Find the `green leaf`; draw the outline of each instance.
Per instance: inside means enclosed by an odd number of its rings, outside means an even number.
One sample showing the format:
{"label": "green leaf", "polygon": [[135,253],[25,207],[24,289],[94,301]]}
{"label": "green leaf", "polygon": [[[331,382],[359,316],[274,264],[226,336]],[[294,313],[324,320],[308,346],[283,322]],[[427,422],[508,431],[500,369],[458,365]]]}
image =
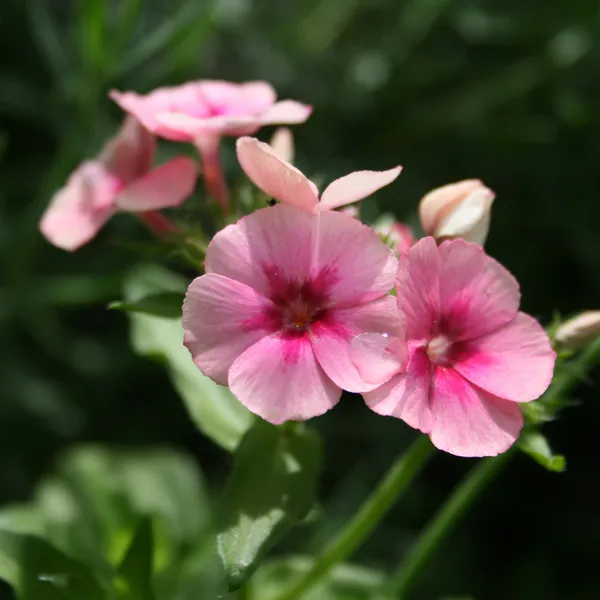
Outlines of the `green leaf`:
{"label": "green leaf", "polygon": [[230,590],[235,590],[246,582],[267,552],[282,536],[291,527],[305,517],[313,505],[321,459],[321,447],[319,438],[303,425],[292,423],[279,428],[258,420],[253,427],[245,436],[235,454],[235,467],[225,495],[223,514],[218,536],[218,546]]}
{"label": "green leaf", "polygon": [[[183,400],[194,423],[208,437],[225,449],[231,451],[235,449],[239,442],[254,420],[254,416],[235,398],[227,388],[220,386],[202,374],[193,362],[188,350],[183,345],[183,331],[180,317],[176,319],[155,317],[138,313],[130,313],[132,346],[137,353],[151,358],[158,359],[166,365],[175,388]],[[131,275],[126,284],[126,296],[131,303],[150,294],[165,291],[185,291],[187,283],[185,279],[159,267],[150,266],[140,268]]]}
{"label": "green leaf", "polygon": [[538,431],[533,430],[523,432],[518,441],[518,445],[522,451],[529,455],[537,462],[548,470],[555,472],[563,472],[566,468],[566,461],[564,456],[553,454],[551,449],[545,437]]}
{"label": "green leaf", "polygon": [[0,577],[6,581],[16,590],[19,600],[92,600],[106,600],[106,595],[90,570],[76,559],[68,556],[47,542],[36,537],[0,530]]}
{"label": "green leaf", "polygon": [[[384,572],[354,564],[341,564],[336,567],[302,598],[302,600],[374,600],[376,594],[385,584],[386,578]],[[252,584],[253,597],[262,600],[272,600],[283,595],[290,586],[310,570],[316,559],[306,556],[295,556],[269,562],[259,569],[253,579]]]}
{"label": "green leaf", "polygon": [[109,304],[108,309],[146,314],[159,317],[174,318],[181,318],[184,295],[178,292],[158,292],[160,293],[151,294],[133,302],[121,301],[116,301]]}
{"label": "green leaf", "polygon": [[118,575],[116,585],[120,600],[156,600],[152,587],[154,547],[154,539],[151,518],[144,518],[136,530],[130,545],[118,570]]}

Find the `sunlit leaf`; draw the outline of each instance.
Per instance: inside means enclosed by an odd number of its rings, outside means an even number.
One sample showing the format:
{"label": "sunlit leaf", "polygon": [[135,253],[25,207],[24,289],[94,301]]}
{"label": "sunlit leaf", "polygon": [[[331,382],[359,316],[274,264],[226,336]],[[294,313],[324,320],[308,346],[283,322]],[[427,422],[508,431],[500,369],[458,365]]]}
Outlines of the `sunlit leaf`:
{"label": "sunlit leaf", "polygon": [[17,534],[0,530],[0,577],[6,581],[16,590],[19,600],[92,600],[106,600],[107,596],[89,568],[85,566],[77,560],[65,554],[47,542],[32,536]]}
{"label": "sunlit leaf", "polygon": [[[174,386],[183,400],[193,421],[201,431],[219,445],[230,451],[234,449],[254,419],[253,415],[239,403],[227,388],[220,386],[202,374],[194,364],[189,352],[183,345],[183,331],[180,317],[176,319],[156,317],[142,314],[131,313],[131,333],[133,349],[138,353],[164,362],[169,372]],[[163,291],[184,291],[187,283],[183,278],[158,267],[143,267],[133,273],[126,284],[126,297],[133,302],[152,293]]]}
{"label": "sunlit leaf", "polygon": [[237,589],[247,581],[269,549],[295,524],[305,517],[313,505],[321,458],[321,447],[319,438],[307,428],[299,424],[276,427],[258,420],[242,441],[235,454],[235,467],[223,503],[223,511],[218,538],[219,551],[225,570],[226,577],[231,590]]}

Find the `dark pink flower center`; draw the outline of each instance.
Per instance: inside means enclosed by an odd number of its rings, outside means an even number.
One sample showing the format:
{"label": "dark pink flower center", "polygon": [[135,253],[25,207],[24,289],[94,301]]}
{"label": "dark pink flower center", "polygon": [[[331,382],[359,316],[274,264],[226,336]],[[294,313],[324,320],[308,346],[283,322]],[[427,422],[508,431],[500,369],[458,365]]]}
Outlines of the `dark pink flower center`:
{"label": "dark pink flower center", "polygon": [[276,268],[265,267],[264,271],[269,281],[270,292],[269,297],[274,306],[268,309],[266,317],[273,328],[292,335],[301,335],[307,332],[312,324],[327,319],[330,313],[329,294],[330,285],[335,281],[335,276],[328,270],[324,270],[316,276],[302,281],[296,281],[282,280]]}

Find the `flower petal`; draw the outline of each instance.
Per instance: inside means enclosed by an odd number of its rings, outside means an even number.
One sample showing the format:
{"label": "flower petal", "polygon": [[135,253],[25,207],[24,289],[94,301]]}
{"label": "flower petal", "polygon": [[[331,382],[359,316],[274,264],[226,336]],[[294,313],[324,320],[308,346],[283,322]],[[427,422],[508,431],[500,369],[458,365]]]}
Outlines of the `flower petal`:
{"label": "flower petal", "polygon": [[291,100],[284,100],[276,103],[265,111],[260,117],[262,125],[295,124],[306,122],[312,111],[312,106],[304,104]]}
{"label": "flower petal", "polygon": [[373,229],[363,224],[349,215],[333,211],[324,211],[318,213],[312,221],[314,230],[313,257],[313,273],[328,273],[330,281],[329,290],[332,304],[339,306],[350,306],[376,299],[390,291],[393,286],[397,262],[393,253],[380,239]]}
{"label": "flower petal", "polygon": [[135,117],[128,115],[125,119],[119,131],[103,148],[98,158],[108,171],[117,177],[125,184],[132,182],[146,173],[151,169],[156,148],[156,138]]}
{"label": "flower petal", "polygon": [[306,178],[298,169],[281,159],[269,145],[252,138],[244,137],[237,141],[237,154],[239,162],[246,174],[254,184],[270,196],[278,200],[311,213],[318,204],[318,193],[315,185]]}
{"label": "flower petal", "polygon": [[350,350],[351,341],[358,335],[370,332],[381,333],[398,330],[398,316],[394,304],[394,297],[386,296],[375,301],[355,307],[340,309],[333,309],[326,317],[310,326],[310,338],[314,351],[319,363],[330,378],[341,388],[351,392],[360,392],[372,389],[381,383],[381,380],[368,382],[362,378],[351,359]]}
{"label": "flower petal", "polygon": [[442,318],[444,333],[456,340],[472,339],[489,333],[513,320],[517,314],[520,301],[519,284],[508,270],[495,260],[488,256],[480,246],[460,240],[452,240],[443,243],[440,247],[441,270],[440,291],[443,309]]}
{"label": "flower petal", "polygon": [[197,165],[191,158],[181,156],[173,159],[151,171],[128,186],[117,195],[115,202],[120,209],[132,212],[143,212],[178,206],[191,195],[194,189],[197,175]]}
{"label": "flower petal", "polygon": [[365,333],[357,336],[351,340],[349,350],[349,358],[362,379],[369,384],[382,384],[403,370],[406,365],[408,357],[406,342],[403,338],[396,337],[387,333]]}
{"label": "flower petal", "polygon": [[113,200],[118,183],[99,161],[89,161],[81,164],[70,176],[65,186],[54,195],[40,222],[40,231],[54,245],[65,250],[73,251],[90,241],[115,212]]}
{"label": "flower petal", "polygon": [[428,434],[431,428],[431,413],[429,402],[431,375],[431,364],[424,350],[416,344],[409,344],[408,351],[408,361],[405,372],[396,375],[387,382],[374,390],[363,394],[366,404],[376,413],[400,418],[410,426]]}
{"label": "flower petal", "polygon": [[392,169],[384,171],[357,171],[333,181],[325,190],[322,194],[320,208],[332,209],[355,202],[371,195],[379,189],[392,183],[400,174],[402,167],[399,166]]}
{"label": "flower petal", "polygon": [[254,81],[239,83],[217,80],[201,80],[196,83],[198,91],[205,103],[210,109],[212,114],[223,115],[258,115],[273,105],[276,100],[276,93],[271,84],[264,81]]}
{"label": "flower petal", "polygon": [[474,387],[451,368],[436,367],[433,374],[431,403],[432,425],[430,435],[432,442],[437,448],[458,456],[470,457],[485,456],[494,456],[504,452],[515,442],[523,426],[523,416],[517,404],[493,396]]}
{"label": "flower petal", "polygon": [[275,287],[284,286],[288,283],[306,280],[309,276],[311,252],[312,216],[295,208],[283,205],[279,205],[259,210],[218,232],[209,245],[206,256],[206,271],[220,274],[249,285],[264,295],[269,295]]}
{"label": "flower petal", "polygon": [[273,307],[271,302],[246,285],[216,274],[208,274],[195,279],[189,286],[183,306],[184,343],[192,355],[194,362],[203,373],[218,383],[226,386],[228,372],[231,365],[243,352],[262,338],[272,332],[269,312]]}
{"label": "flower petal", "polygon": [[424,340],[429,341],[436,332],[436,328],[439,321],[440,305],[439,280],[440,274],[440,262],[438,248],[433,238],[429,237],[420,240],[410,248],[399,258],[396,282],[396,287],[398,308],[403,320],[404,331],[407,340]]}
{"label": "flower petal", "polygon": [[551,346],[549,338],[540,324],[532,317],[524,313],[520,312],[512,322],[483,337],[459,344],[452,367],[466,379],[489,393],[504,399],[520,402],[531,401],[541,396],[551,383],[556,355]]}
{"label": "flower petal", "polygon": [[290,420],[304,420],[323,414],[335,405],[340,399],[341,391],[327,376],[317,362],[307,336],[288,335],[277,333],[262,339],[243,353],[232,365],[229,374],[229,386],[234,395],[250,410],[271,423],[278,424]]}

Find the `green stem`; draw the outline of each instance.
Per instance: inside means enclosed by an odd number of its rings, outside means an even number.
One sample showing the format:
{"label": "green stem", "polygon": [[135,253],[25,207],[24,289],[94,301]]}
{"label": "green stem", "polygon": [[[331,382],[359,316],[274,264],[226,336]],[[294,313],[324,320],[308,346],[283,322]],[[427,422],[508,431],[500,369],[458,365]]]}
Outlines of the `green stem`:
{"label": "green stem", "polygon": [[467,476],[459,485],[455,487],[450,496],[434,516],[402,562],[400,567],[396,574],[391,577],[388,590],[391,597],[403,599],[410,587],[425,565],[448,535],[459,523],[461,519],[487,485],[507,463],[515,452],[511,450],[501,455],[481,461],[469,472]]}
{"label": "green stem", "polygon": [[435,451],[427,436],[420,435],[412,445],[391,467],[380,483],[338,535],[329,543],[308,572],[276,600],[297,600],[329,573],[331,569],[348,558],[365,540],[373,531],[394,504],[400,495],[409,485]]}

